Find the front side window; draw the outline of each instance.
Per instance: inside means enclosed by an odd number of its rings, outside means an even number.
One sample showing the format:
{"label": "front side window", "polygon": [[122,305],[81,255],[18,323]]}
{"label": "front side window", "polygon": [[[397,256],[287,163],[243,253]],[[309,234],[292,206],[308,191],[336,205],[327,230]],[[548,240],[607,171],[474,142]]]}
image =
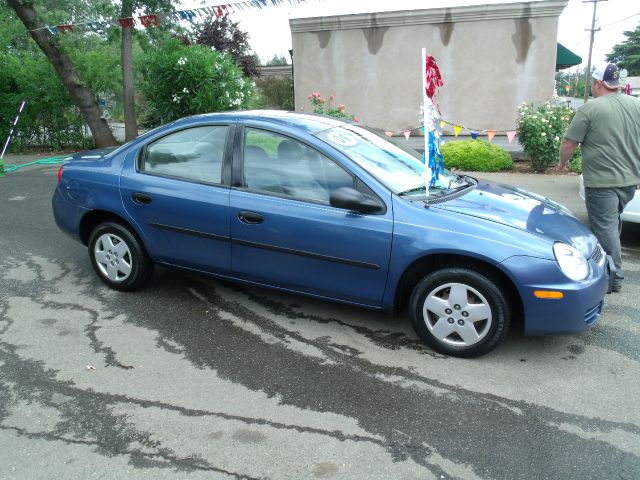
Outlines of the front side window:
{"label": "front side window", "polygon": [[308,146],[296,140],[276,133],[256,129],[246,128],[245,133],[244,158],[244,178],[245,186],[250,189],[291,196],[299,199],[316,201],[328,203],[332,191],[341,187],[354,187],[354,180],[352,176],[330,159]]}
{"label": "front side window", "polygon": [[224,149],[228,126],[205,126],[185,129],[168,135],[148,145],[145,151],[142,168],[144,172],[209,183],[221,183]]}

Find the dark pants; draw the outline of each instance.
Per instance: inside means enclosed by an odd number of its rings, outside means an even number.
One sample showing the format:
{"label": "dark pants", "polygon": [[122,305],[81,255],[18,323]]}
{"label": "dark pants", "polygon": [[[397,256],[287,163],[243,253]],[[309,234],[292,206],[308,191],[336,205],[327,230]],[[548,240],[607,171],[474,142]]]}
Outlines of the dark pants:
{"label": "dark pants", "polygon": [[625,187],[597,188],[585,187],[585,201],[589,220],[594,233],[606,253],[612,256],[614,264],[617,270],[616,277],[624,278],[622,263],[620,236],[622,226],[620,215],[626,205],[635,196],[636,186],[629,186]]}

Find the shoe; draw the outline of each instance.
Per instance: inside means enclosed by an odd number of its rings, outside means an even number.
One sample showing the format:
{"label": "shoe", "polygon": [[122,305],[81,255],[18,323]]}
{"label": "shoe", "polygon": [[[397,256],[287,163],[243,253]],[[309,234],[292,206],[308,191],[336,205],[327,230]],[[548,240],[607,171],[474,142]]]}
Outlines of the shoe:
{"label": "shoe", "polygon": [[618,277],[615,277],[612,283],[612,291],[615,292],[620,292],[622,288],[622,283],[623,279]]}

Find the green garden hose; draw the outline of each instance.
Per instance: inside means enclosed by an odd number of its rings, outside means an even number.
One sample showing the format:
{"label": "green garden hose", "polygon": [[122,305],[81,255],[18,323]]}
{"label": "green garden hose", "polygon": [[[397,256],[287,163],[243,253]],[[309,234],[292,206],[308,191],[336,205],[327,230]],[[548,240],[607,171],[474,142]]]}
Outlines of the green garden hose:
{"label": "green garden hose", "polygon": [[60,164],[66,158],[68,158],[68,154],[64,156],[52,157],[40,159],[38,160],[23,164],[4,164],[4,170],[1,163],[0,166],[0,177],[2,174],[3,169],[5,173],[9,173],[19,169],[39,164],[45,164],[49,165],[54,164]]}

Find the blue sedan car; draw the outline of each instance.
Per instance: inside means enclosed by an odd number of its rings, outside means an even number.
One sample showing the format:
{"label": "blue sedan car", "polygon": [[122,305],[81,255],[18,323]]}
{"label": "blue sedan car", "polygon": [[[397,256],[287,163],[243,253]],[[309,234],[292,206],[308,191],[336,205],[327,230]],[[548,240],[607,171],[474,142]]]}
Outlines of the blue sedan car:
{"label": "blue sedan car", "polygon": [[151,131],[114,150],[94,150],[69,157],[61,167],[52,203],[57,226],[88,247],[90,260],[99,278],[111,288],[124,291],[135,290],[148,280],[155,264],[191,270],[227,279],[392,312],[408,305],[415,331],[431,348],[451,356],[472,357],[488,353],[505,338],[513,317],[523,318],[526,335],[573,333],[587,329],[598,320],[608,286],[608,259],[592,233],[564,207],[544,198],[510,186],[483,181],[446,171],[427,192],[421,155],[399,147],[369,129],[331,118],[294,113],[257,111],[200,115],[183,119]]}

